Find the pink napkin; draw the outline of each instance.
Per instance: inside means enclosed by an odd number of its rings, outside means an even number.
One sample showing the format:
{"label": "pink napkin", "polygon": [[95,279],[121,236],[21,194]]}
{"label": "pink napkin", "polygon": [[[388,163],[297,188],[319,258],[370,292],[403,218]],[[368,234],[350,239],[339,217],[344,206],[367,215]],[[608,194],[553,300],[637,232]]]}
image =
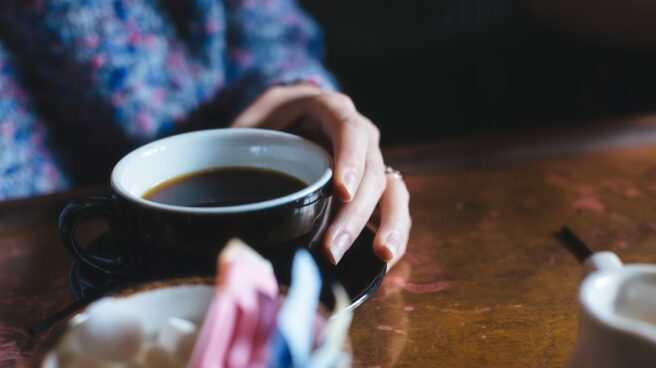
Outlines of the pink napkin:
{"label": "pink napkin", "polygon": [[202,327],[188,366],[192,368],[249,367],[267,367],[269,358],[268,343],[271,334],[275,329],[276,317],[278,313],[278,288],[271,264],[239,240],[233,239],[227,244],[218,261],[217,289]]}

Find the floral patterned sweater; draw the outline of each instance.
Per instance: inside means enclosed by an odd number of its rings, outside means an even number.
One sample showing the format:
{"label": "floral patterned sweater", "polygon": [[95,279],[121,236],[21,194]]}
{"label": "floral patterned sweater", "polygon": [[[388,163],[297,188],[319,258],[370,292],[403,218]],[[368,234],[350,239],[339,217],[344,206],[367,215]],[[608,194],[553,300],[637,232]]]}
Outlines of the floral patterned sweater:
{"label": "floral patterned sweater", "polygon": [[334,80],[321,64],[321,39],[319,29],[292,0],[3,0],[0,4],[0,200],[16,198],[63,190],[75,183],[93,182],[106,175],[117,159],[131,148],[150,140],[184,130],[222,126],[267,88],[273,85],[301,82],[313,83],[327,89],[335,89]]}

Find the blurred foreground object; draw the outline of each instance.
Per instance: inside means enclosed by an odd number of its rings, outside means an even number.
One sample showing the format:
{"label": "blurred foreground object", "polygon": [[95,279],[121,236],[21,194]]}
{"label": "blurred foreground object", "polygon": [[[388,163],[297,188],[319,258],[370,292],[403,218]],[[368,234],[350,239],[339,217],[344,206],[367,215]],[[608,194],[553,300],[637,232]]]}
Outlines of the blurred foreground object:
{"label": "blurred foreground object", "polygon": [[351,356],[343,351],[353,313],[346,310],[351,300],[340,286],[333,286],[335,301],[333,316],[319,301],[322,283],[318,267],[308,251],[302,248],[295,253],[292,268],[292,281],[286,293],[281,293],[271,264],[239,239],[232,239],[218,257],[216,285],[186,285],[145,291],[125,298],[106,297],[92,304],[83,312],[72,318],[54,350],[48,352],[41,366],[45,368],[92,367],[202,368],[217,367],[296,367],[325,368],[350,366]]}

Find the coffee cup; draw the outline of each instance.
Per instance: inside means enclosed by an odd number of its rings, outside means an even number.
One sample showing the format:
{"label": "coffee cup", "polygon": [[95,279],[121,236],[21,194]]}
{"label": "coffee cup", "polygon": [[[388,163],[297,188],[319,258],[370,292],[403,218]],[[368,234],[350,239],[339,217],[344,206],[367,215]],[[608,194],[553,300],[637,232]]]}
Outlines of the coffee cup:
{"label": "coffee cup", "polygon": [[[203,274],[212,273],[216,264],[216,256],[229,238],[238,236],[269,259],[292,254],[295,249],[302,246],[316,248],[326,228],[331,200],[332,159],[324,149],[312,142],[291,134],[260,129],[214,129],[176,135],[149,143],[130,152],[117,163],[111,174],[112,196],[86,198],[68,204],[61,214],[59,225],[61,237],[68,250],[84,265],[106,274],[127,274],[145,276]],[[178,180],[194,173],[233,168],[252,170],[268,170],[295,178],[304,184],[295,191],[267,199],[241,203],[212,204],[201,207],[194,205],[164,203],[149,199],[146,195],[164,183]],[[84,219],[99,217],[106,221],[115,239],[115,257],[104,256],[82,246],[76,241],[76,228]],[[248,184],[260,185],[259,191],[266,189],[266,181]],[[179,185],[184,193],[184,183]]]}

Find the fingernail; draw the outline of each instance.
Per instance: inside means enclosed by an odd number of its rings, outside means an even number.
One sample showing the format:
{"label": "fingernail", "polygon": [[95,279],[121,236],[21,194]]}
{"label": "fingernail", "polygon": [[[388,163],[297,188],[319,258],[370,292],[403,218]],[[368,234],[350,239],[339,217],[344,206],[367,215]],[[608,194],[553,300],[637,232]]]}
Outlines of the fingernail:
{"label": "fingernail", "polygon": [[390,261],[396,258],[400,244],[401,238],[400,240],[400,235],[396,232],[391,232],[387,237],[384,243],[384,246],[388,249],[391,254],[391,258]]}
{"label": "fingernail", "polygon": [[333,258],[334,264],[338,264],[348,248],[350,239],[347,233],[343,233],[338,235],[330,246],[329,250]]}
{"label": "fingernail", "polygon": [[344,173],[342,181],[345,188],[349,196],[349,199],[352,199],[354,197],[356,189],[356,177],[355,170],[349,170]]}

